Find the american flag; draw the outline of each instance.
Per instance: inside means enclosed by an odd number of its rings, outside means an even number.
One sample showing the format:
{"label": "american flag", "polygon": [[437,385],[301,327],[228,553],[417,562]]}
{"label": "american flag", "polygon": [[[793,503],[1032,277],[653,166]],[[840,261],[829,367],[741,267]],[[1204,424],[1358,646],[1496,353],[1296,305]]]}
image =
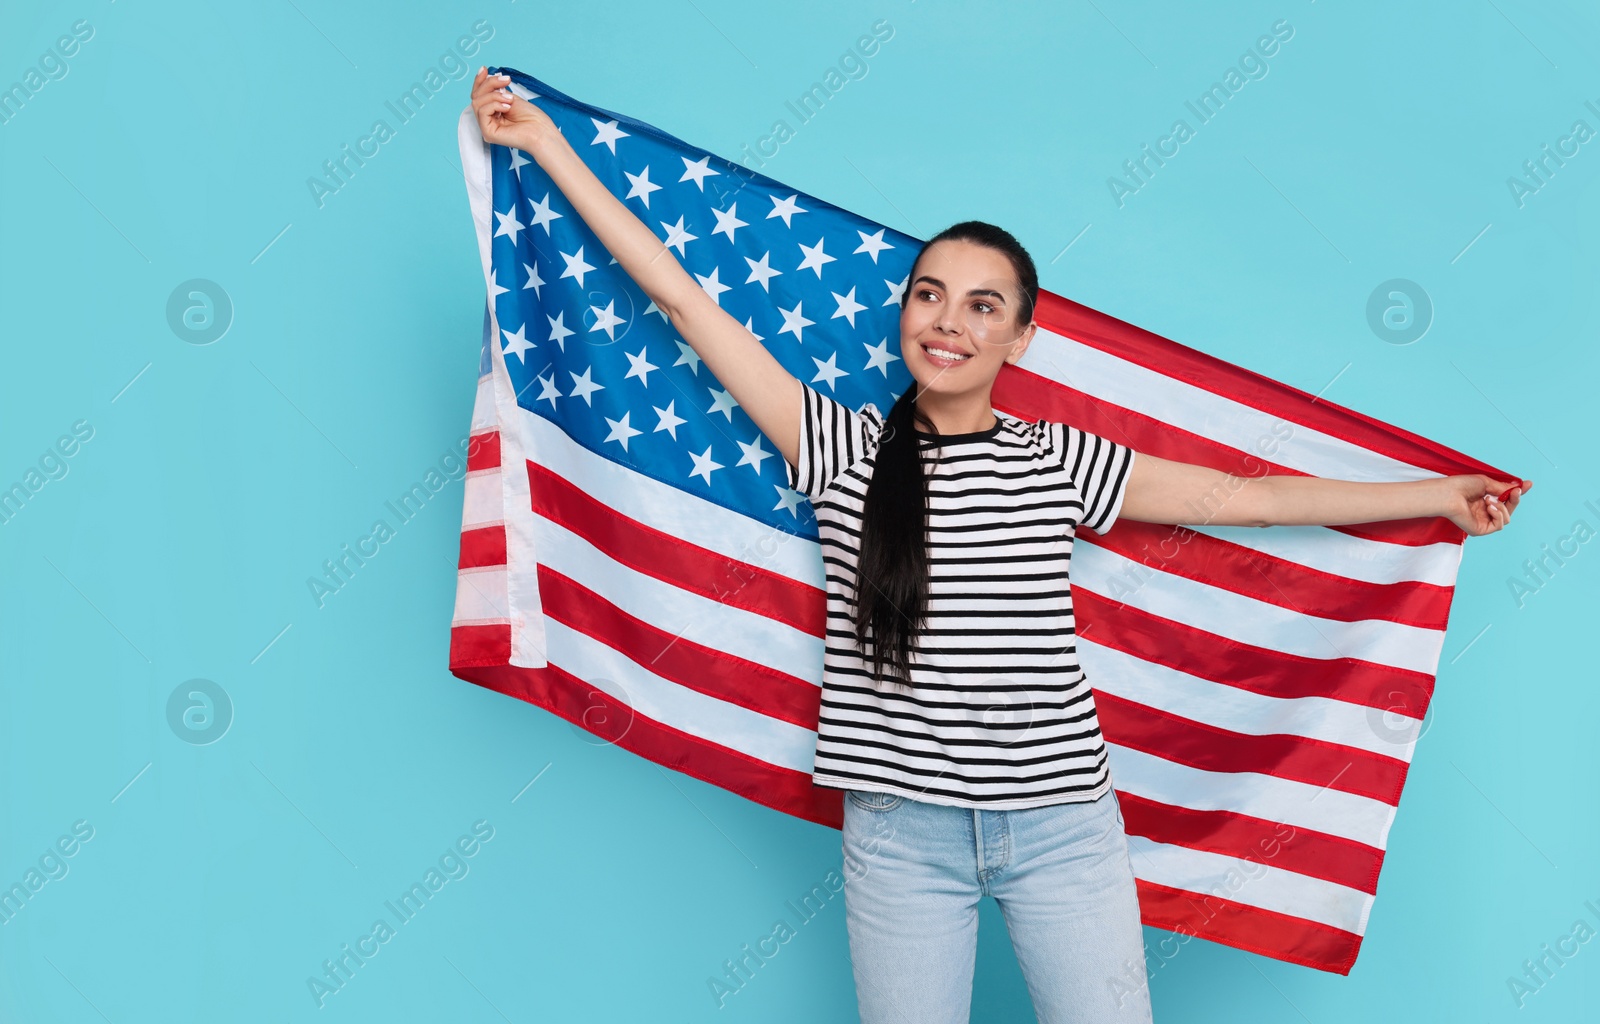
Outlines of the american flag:
{"label": "american flag", "polygon": [[[841,791],[811,785],[823,659],[824,581],[814,516],[805,498],[788,488],[782,459],[527,154],[484,142],[469,107],[457,133],[488,293],[465,496],[450,668],[458,677],[535,704],[648,759],[806,820],[841,827]],[[1465,535],[1445,518],[1333,527],[1187,528],[1120,521],[1104,536],[1081,534],[1072,569],[1081,663],[1093,684],[1146,924],[1340,974],[1350,972],[1367,926],[1390,828],[1432,692]],[[660,237],[706,290],[801,380],[851,406],[887,407],[912,382],[897,352],[900,302],[919,242],[625,116],[576,100],[512,68],[513,91],[542,107],[600,180]],[[1051,293],[1040,292],[1035,341],[1020,364],[1003,368],[992,395],[997,411],[1070,423],[1150,454],[1249,475],[1305,474],[1359,481],[1398,481],[1469,472],[1517,478],[1436,443],[1173,342]]]}

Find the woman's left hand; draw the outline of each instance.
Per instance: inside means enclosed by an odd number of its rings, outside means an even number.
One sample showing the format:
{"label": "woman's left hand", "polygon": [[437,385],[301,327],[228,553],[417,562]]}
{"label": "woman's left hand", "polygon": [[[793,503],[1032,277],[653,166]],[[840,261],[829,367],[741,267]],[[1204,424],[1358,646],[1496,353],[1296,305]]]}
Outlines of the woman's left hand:
{"label": "woman's left hand", "polygon": [[[1533,481],[1499,481],[1489,476],[1478,474],[1449,476],[1444,480],[1450,491],[1449,507],[1445,515],[1470,536],[1482,536],[1504,528],[1508,523],[1523,494],[1532,488]],[[1510,493],[1505,503],[1498,500],[1498,496],[1509,489]]]}

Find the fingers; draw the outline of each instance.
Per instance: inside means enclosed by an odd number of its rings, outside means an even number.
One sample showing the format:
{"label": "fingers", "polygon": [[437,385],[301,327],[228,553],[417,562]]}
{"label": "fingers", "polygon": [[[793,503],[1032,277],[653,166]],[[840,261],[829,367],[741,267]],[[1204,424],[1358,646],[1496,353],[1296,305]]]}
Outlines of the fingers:
{"label": "fingers", "polygon": [[1491,528],[1491,531],[1503,528],[1510,522],[1511,510],[1507,504],[1499,501],[1495,495],[1487,495],[1484,499]]}
{"label": "fingers", "polygon": [[475,109],[486,108],[490,110],[508,110],[514,96],[509,87],[511,83],[510,77],[504,74],[488,75],[486,68],[481,66],[474,80],[472,92],[472,103]]}

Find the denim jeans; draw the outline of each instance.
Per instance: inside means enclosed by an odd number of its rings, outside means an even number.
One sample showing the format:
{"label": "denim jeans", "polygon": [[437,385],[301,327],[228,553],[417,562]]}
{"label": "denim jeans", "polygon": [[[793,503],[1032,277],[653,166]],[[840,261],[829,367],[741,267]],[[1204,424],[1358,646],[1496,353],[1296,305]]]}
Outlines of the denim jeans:
{"label": "denim jeans", "polygon": [[847,929],[862,1024],[967,1024],[975,966],[979,900],[989,894],[1000,905],[1039,1023],[1151,1021],[1140,915],[1121,812],[1113,790],[1096,800],[1012,810],[971,809],[930,803],[887,793],[847,790],[844,799],[843,840]]}

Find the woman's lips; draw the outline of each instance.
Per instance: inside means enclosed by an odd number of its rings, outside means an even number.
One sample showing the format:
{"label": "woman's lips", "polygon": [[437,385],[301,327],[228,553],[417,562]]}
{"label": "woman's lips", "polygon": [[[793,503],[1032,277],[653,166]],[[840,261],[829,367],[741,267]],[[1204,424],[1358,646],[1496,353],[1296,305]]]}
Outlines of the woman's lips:
{"label": "woman's lips", "polygon": [[929,361],[941,367],[952,367],[963,363],[972,357],[968,354],[961,354],[948,350],[922,345],[922,349]]}

